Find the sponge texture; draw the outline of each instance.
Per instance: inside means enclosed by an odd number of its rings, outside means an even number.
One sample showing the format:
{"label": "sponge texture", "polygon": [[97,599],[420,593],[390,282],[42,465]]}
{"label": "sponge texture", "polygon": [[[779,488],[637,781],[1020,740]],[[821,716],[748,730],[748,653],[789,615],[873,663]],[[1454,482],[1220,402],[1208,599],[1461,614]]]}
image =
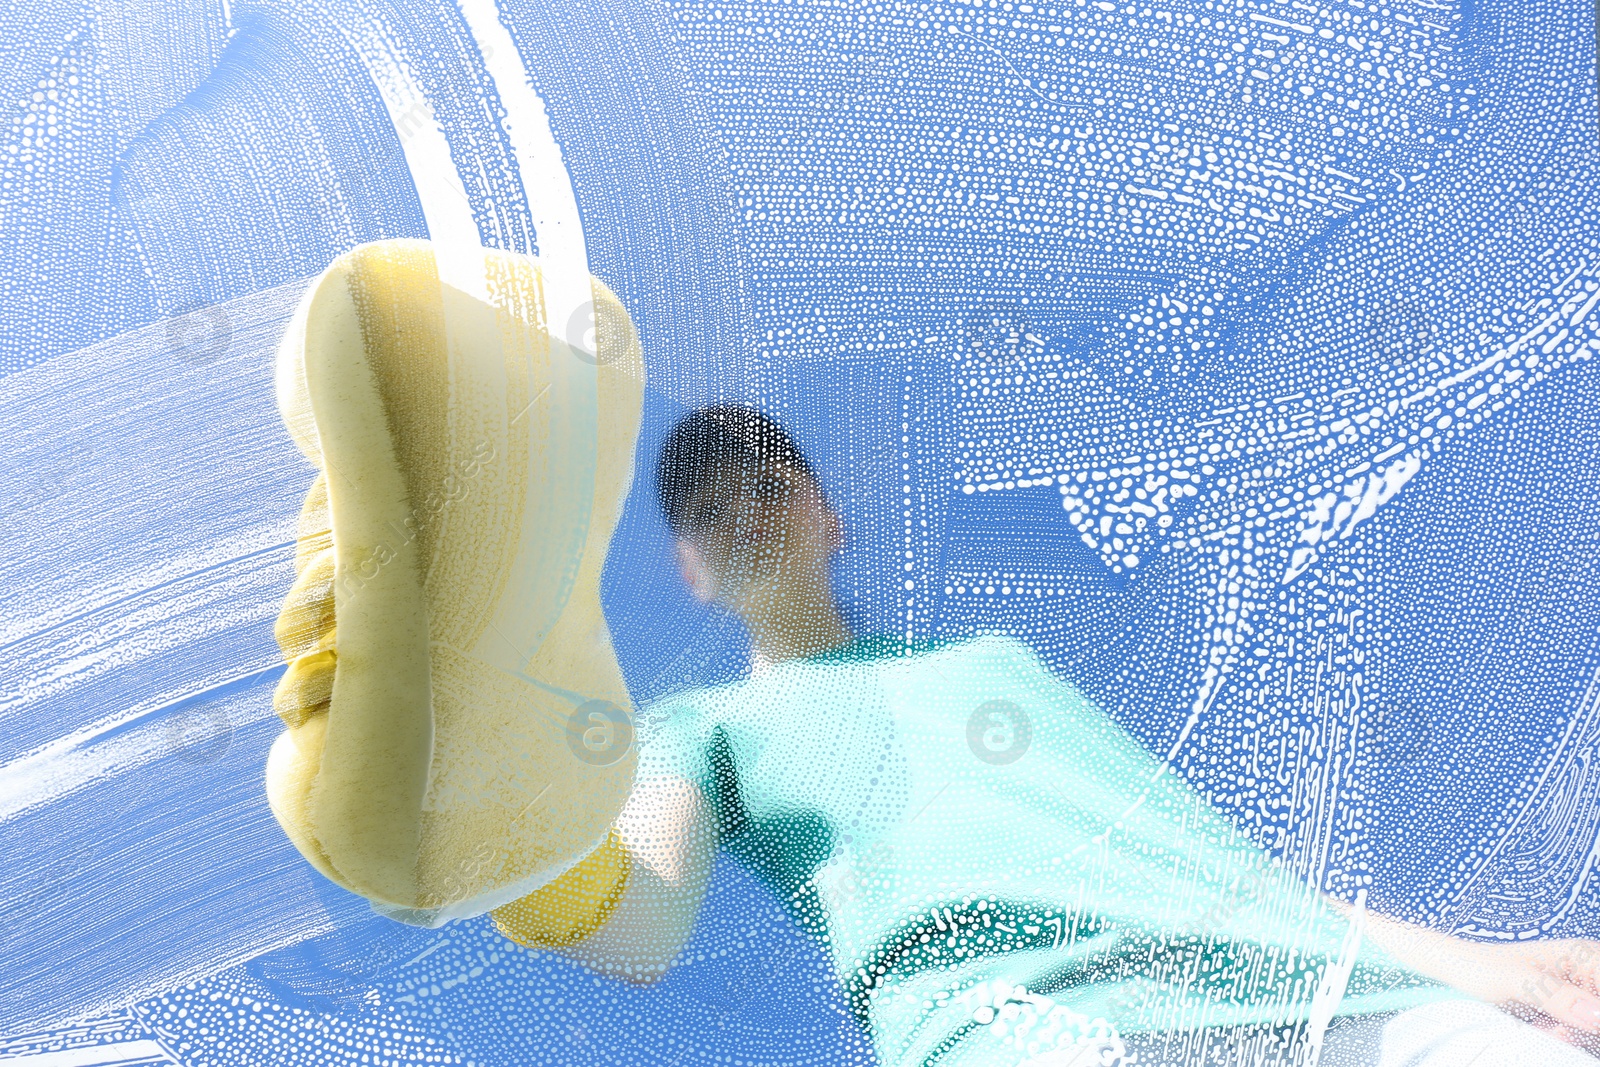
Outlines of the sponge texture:
{"label": "sponge texture", "polygon": [[632,477],[644,382],[637,333],[615,294],[591,277],[596,332],[593,356],[547,328],[541,261],[483,249],[484,287],[475,295],[442,281],[428,241],[394,240],[359,246],[333,262],[306,292],[279,348],[276,367],[279,410],[292,437],[318,470],[300,516],[294,581],[274,629],[289,666],[273,700],[287,727],[269,754],[266,786],[272,810],[297,848],[326,876],[384,906],[450,915],[479,914],[545,886],[612,842],[608,832],[627,797],[633,775],[629,704],[599,601],[601,566]]}

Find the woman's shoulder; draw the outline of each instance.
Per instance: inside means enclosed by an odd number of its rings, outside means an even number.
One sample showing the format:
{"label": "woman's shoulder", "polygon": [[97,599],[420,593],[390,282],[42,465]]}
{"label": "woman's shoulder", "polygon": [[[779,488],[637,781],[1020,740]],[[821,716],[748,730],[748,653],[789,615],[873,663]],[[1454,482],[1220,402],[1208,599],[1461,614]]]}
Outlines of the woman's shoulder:
{"label": "woman's shoulder", "polygon": [[1024,641],[1002,631],[919,637],[874,630],[820,653],[775,664],[763,672],[728,681],[687,687],[649,700],[639,708],[636,728],[641,742],[655,737],[704,740],[718,725],[784,723],[793,729],[793,716],[776,714],[781,710],[834,699],[840,688],[859,695],[872,687],[872,682],[903,676],[908,679],[924,676],[978,678],[990,675],[1013,678],[1052,673],[1034,649]]}
{"label": "woman's shoulder", "polygon": [[700,746],[707,743],[715,730],[748,715],[752,707],[765,704],[761,678],[748,676],[688,686],[642,701],[637,709],[635,722],[636,736],[641,744]]}
{"label": "woman's shoulder", "polygon": [[967,633],[913,638],[902,634],[880,633],[865,635],[838,649],[807,659],[808,663],[837,662],[902,662],[914,669],[922,667],[928,660],[985,661],[1044,668],[1044,661],[1029,643],[1013,635],[1000,631],[978,631]]}
{"label": "woman's shoulder", "polygon": [[802,666],[863,662],[913,655],[930,650],[944,640],[937,638],[915,638],[909,635],[878,631],[873,631],[854,637],[845,644],[794,661]]}
{"label": "woman's shoulder", "polygon": [[871,631],[854,638],[846,644],[794,661],[801,665],[823,665],[837,663],[858,663],[910,658],[938,654],[954,654],[1019,652],[1032,656],[1032,649],[1012,635],[996,632],[921,636],[883,631]]}
{"label": "woman's shoulder", "polygon": [[747,740],[770,730],[796,731],[813,717],[807,714],[836,703],[841,692],[862,693],[861,671],[874,675],[886,667],[950,644],[948,639],[908,639],[905,635],[871,631],[827,651],[780,662],[740,678],[685,687],[640,704],[636,717],[636,734],[641,744],[704,745],[718,728],[731,729]]}

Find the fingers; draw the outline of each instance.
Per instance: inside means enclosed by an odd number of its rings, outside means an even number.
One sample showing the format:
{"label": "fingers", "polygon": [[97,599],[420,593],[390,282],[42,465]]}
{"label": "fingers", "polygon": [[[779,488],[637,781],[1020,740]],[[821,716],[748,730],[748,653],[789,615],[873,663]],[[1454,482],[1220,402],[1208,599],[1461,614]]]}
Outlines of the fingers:
{"label": "fingers", "polygon": [[285,600],[274,625],[274,635],[286,659],[290,660],[316,649],[324,634],[335,626],[335,601],[334,592],[335,560],[333,550],[329,548],[310,558],[300,572]]}
{"label": "fingers", "polygon": [[1540,957],[1545,969],[1557,974],[1566,981],[1593,994],[1600,995],[1600,941],[1573,939],[1537,943]]}
{"label": "fingers", "polygon": [[1600,996],[1572,984],[1552,974],[1536,972],[1521,983],[1523,992],[1516,998],[1517,1002],[1548,1017],[1558,1026],[1589,1035],[1600,1037]]}
{"label": "fingers", "polygon": [[309,558],[301,570],[285,601],[274,626],[275,636],[290,665],[274,691],[273,708],[290,727],[297,727],[313,715],[328,710],[337,665],[335,601],[333,583],[335,570],[334,551],[329,547]]}
{"label": "fingers", "polygon": [[295,570],[298,575],[315,555],[331,547],[331,523],[325,475],[319,471],[304,501],[296,526]]}
{"label": "fingers", "polygon": [[299,726],[315,715],[329,708],[337,665],[336,632],[329,629],[318,648],[292,660],[273,694],[273,709],[291,728]]}

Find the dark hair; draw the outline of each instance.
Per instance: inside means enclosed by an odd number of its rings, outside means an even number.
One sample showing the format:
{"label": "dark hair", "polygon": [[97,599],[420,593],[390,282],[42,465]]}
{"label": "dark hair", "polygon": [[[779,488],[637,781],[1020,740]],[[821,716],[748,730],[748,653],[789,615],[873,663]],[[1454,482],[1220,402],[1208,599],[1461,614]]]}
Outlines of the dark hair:
{"label": "dark hair", "polygon": [[800,471],[818,485],[816,477],[800,448],[776,421],[753,407],[738,405],[717,405],[694,410],[677,422],[661,448],[656,467],[658,501],[667,525],[679,538],[688,534],[692,509],[705,492],[719,489],[720,476],[729,472],[757,473],[787,466]]}

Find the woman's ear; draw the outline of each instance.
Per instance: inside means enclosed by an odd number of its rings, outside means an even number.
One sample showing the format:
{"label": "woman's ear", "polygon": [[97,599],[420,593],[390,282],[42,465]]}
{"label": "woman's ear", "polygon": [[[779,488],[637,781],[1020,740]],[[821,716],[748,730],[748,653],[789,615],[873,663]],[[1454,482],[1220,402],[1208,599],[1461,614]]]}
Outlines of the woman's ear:
{"label": "woman's ear", "polygon": [[703,555],[696,546],[686,539],[679,538],[675,542],[675,553],[681,576],[693,596],[702,603],[711,603],[715,598],[716,593],[714,581]]}

